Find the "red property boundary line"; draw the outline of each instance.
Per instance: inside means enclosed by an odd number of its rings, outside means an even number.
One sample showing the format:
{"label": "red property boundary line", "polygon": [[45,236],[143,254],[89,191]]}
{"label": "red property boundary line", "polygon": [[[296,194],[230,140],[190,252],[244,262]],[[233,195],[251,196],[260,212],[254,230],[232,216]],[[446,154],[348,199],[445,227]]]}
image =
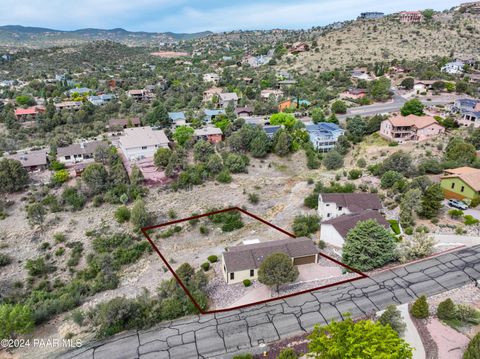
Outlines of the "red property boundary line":
{"label": "red property boundary line", "polygon": [[141,229],[142,232],[154,250],[160,257],[181,287],[201,314],[212,314],[225,312],[253,306],[291,297],[343,284],[359,280],[364,278],[368,278],[368,275],[333,258],[321,252],[318,253],[325,258],[359,275],[359,277],[348,279],[309,289],[277,297],[259,301],[233,307],[213,310],[203,310],[167,260],[150,237],[148,232],[151,230],[161,228],[170,225],[201,218],[221,213],[232,211],[238,211],[273,228],[278,231],[292,238],[296,238],[295,235],[259,217],[239,207],[231,207],[229,208],[171,221],[156,225],[145,227]]}

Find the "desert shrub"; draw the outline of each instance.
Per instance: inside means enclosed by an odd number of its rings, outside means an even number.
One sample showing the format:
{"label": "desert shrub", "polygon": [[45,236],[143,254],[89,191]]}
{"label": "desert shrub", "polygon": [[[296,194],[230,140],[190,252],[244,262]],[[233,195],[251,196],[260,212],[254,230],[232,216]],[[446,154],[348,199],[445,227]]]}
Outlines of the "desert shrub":
{"label": "desert shrub", "polygon": [[78,309],[73,311],[71,317],[72,319],[77,325],[82,326],[84,322],[85,318],[85,316],[84,312]]}
{"label": "desert shrub", "polygon": [[83,243],[78,241],[74,241],[76,242],[71,242],[66,244],[67,247],[71,249],[70,257],[67,262],[67,266],[72,267],[74,267],[78,265],[82,256],[83,250]]}
{"label": "desert shrub", "polygon": [[359,169],[353,169],[349,171],[348,175],[348,179],[351,180],[355,180],[361,177],[363,172]]}
{"label": "desert shrub", "polygon": [[125,206],[121,206],[116,209],[115,214],[114,216],[118,223],[122,223],[126,222],[130,220],[131,213],[129,209]]}
{"label": "desert shrub", "polygon": [[66,237],[64,233],[55,233],[53,236],[53,237],[55,241],[55,243],[62,243],[66,241]]}
{"label": "desert shrub", "polygon": [[220,213],[207,217],[214,223],[217,224],[221,224],[222,232],[230,232],[242,228],[244,224],[243,225],[242,218],[240,212],[236,211],[230,211],[226,212]]}
{"label": "desert shrub", "polygon": [[318,248],[321,250],[325,249],[326,247],[327,246],[325,241],[321,240],[319,240],[317,244]]}
{"label": "desert shrub", "polygon": [[298,358],[298,354],[296,353],[294,349],[290,348],[284,348],[286,349],[282,349],[282,350],[279,354],[276,359],[296,359]]}
{"label": "desert shrub", "polygon": [[10,264],[12,260],[10,256],[6,255],[7,254],[0,253],[0,267],[6,266],[6,265]]}
{"label": "desert shrub", "polygon": [[209,262],[205,262],[201,264],[201,267],[204,271],[208,271],[210,268],[210,264]]}
{"label": "desert shrub", "polygon": [[250,280],[248,279],[244,279],[243,281],[243,285],[246,287],[248,287],[252,284]]}
{"label": "desert shrub", "polygon": [[449,298],[439,303],[439,304],[437,308],[437,317],[442,320],[450,320],[454,318],[455,316],[455,305],[452,300]]}
{"label": "desert shrub", "polygon": [[248,195],[248,199],[250,203],[254,204],[258,204],[259,200],[259,198],[258,194],[254,193],[249,193]]}
{"label": "desert shrub", "polygon": [[215,255],[209,255],[211,256],[207,256],[209,257],[207,258],[210,263],[214,263],[218,261],[218,257]]}
{"label": "desert shrub", "polygon": [[410,311],[413,317],[419,319],[424,319],[428,317],[429,315],[429,309],[426,296],[424,295],[423,295],[417,299],[413,304]]}
{"label": "desert shrub", "polygon": [[464,218],[464,224],[467,225],[474,225],[480,222],[480,221],[471,215],[465,215]]}
{"label": "desert shrub", "polygon": [[229,171],[227,170],[223,170],[217,175],[216,180],[221,183],[231,183],[232,179],[232,178]]}
{"label": "desert shrub", "polygon": [[207,235],[209,232],[209,231],[208,227],[204,226],[200,226],[199,228],[199,232],[203,235]]}
{"label": "desert shrub", "polygon": [[33,277],[46,275],[47,274],[52,272],[55,271],[55,267],[52,266],[46,263],[44,258],[40,257],[36,258],[38,259],[31,259],[27,260],[25,267],[29,275]]}
{"label": "desert shrub", "polygon": [[463,217],[464,213],[462,210],[456,209],[452,209],[448,211],[449,216],[453,219],[458,219],[462,217]]}
{"label": "desert shrub", "polygon": [[403,336],[404,330],[405,332],[406,325],[402,318],[401,313],[396,307],[395,305],[389,305],[379,318],[378,321],[384,325],[389,325],[400,335],[398,336]]}
{"label": "desert shrub", "polygon": [[455,318],[465,323],[468,323],[476,325],[480,324],[480,312],[476,309],[468,305],[460,304],[455,307]]}
{"label": "desert shrub", "polygon": [[64,247],[61,247],[57,248],[55,252],[55,256],[61,256],[65,253],[65,249]]}
{"label": "desert shrub", "polygon": [[309,208],[313,209],[317,209],[318,207],[318,194],[314,193],[312,193],[304,199],[304,205]]}
{"label": "desert shrub", "polygon": [[319,222],[319,218],[315,215],[311,215],[305,216],[300,215],[295,217],[292,227],[293,231],[296,236],[307,236],[314,233],[319,230],[320,226]]}
{"label": "desert shrub", "polygon": [[480,333],[477,333],[472,339],[469,343],[463,355],[463,359],[479,359],[480,357]]}
{"label": "desert shrub", "polygon": [[416,259],[425,257],[431,255],[433,252],[434,247],[436,243],[435,239],[424,232],[418,232],[409,240],[405,240],[401,242],[398,248],[398,256],[401,262],[405,262]]}
{"label": "desert shrub", "polygon": [[244,353],[246,354],[240,354],[234,355],[232,359],[253,359],[253,355],[248,353]]}

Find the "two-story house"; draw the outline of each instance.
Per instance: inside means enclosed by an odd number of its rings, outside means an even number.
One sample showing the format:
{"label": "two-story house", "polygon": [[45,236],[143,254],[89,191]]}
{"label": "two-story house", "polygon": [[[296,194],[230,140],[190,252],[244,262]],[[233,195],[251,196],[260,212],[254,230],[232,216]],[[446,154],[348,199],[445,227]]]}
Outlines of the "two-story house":
{"label": "two-story house", "polygon": [[328,152],[332,150],[335,146],[337,142],[339,137],[344,134],[345,131],[337,125],[333,123],[328,123],[323,122],[316,124],[306,124],[306,131],[308,132],[310,140],[314,147],[316,149],[320,152]]}
{"label": "two-story house", "polygon": [[468,167],[459,167],[461,168],[449,169],[445,169],[443,177],[442,175],[440,184],[445,197],[448,198],[463,200],[464,199],[472,200],[476,198],[480,197],[480,169]]}
{"label": "two-story house", "polygon": [[382,121],[379,134],[383,137],[391,141],[402,143],[409,141],[422,141],[436,136],[445,132],[445,128],[438,123],[432,116],[417,116],[412,114],[407,116],[395,116],[383,121]]}

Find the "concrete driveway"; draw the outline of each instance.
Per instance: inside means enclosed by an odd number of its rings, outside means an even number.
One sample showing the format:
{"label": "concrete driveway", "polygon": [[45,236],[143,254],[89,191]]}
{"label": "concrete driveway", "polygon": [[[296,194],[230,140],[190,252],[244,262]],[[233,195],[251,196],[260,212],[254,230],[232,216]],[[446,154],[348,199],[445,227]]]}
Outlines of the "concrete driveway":
{"label": "concrete driveway", "polygon": [[322,266],[317,263],[312,263],[310,264],[300,265],[297,267],[299,272],[298,282],[305,282],[324,279],[332,277],[341,276],[342,271],[340,266],[331,266],[333,267]]}

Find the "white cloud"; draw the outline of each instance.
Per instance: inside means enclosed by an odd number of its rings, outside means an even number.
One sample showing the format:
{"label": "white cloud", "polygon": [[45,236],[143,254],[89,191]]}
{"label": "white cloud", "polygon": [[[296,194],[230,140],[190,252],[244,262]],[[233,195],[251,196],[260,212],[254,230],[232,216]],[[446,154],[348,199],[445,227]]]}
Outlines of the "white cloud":
{"label": "white cloud", "polygon": [[241,29],[306,28],[354,18],[362,11],[373,11],[394,12],[404,10],[431,8],[442,10],[458,4],[456,0],[427,0],[420,3],[415,0],[392,0],[381,4],[376,0],[301,0],[285,3],[269,0],[250,2],[246,0],[242,3],[222,2],[209,3],[208,1],[182,0],[167,1],[167,0],[84,0],[76,2],[68,2],[64,0],[24,0],[20,2],[12,0],[0,0],[0,23],[68,29],[91,27],[103,28],[122,27],[130,30],[190,32],[207,30],[218,31]]}

